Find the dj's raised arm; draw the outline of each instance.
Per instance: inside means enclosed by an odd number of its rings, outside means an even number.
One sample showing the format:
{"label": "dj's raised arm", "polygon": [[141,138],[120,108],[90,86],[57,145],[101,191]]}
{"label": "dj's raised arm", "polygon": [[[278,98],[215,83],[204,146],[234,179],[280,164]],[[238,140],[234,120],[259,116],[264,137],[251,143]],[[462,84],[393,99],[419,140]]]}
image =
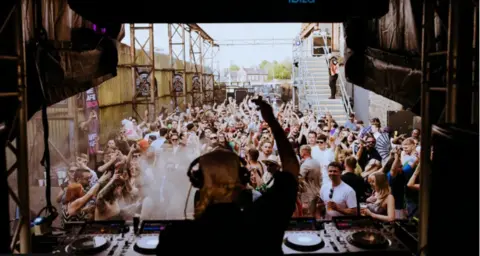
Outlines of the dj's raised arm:
{"label": "dj's raised arm", "polygon": [[263,118],[268,124],[274,137],[274,139],[277,144],[278,151],[282,166],[282,171],[291,173],[296,179],[298,177],[300,168],[297,157],[296,158],[295,153],[286,135],[284,130],[279,123],[274,115],[272,107],[260,97],[257,99],[252,100],[258,107],[261,113]]}

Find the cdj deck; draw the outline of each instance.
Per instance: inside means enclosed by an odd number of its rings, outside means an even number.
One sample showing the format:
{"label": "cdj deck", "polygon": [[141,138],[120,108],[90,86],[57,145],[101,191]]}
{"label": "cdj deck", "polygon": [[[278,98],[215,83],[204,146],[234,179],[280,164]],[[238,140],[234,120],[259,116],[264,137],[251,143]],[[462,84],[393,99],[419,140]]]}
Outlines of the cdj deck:
{"label": "cdj deck", "polygon": [[[289,227],[285,234],[282,248],[285,255],[379,255],[412,256],[410,250],[395,237],[394,225],[385,225],[374,222],[370,219],[361,217],[346,218],[342,217],[330,222],[317,222],[313,219],[304,218],[292,219]],[[73,229],[78,231],[65,235],[58,240],[58,245],[52,253],[58,255],[101,255],[116,256],[139,255],[154,255],[158,242],[158,235],[169,225],[175,221],[143,221],[140,228],[127,225],[122,221],[101,222],[84,223],[81,228]]]}
{"label": "cdj deck", "polygon": [[289,230],[285,232],[282,248],[285,255],[379,255],[412,256],[411,252],[401,241],[396,238],[393,225],[377,223],[368,218],[358,217],[340,217],[331,222],[316,223],[314,219],[294,219],[291,224]]}

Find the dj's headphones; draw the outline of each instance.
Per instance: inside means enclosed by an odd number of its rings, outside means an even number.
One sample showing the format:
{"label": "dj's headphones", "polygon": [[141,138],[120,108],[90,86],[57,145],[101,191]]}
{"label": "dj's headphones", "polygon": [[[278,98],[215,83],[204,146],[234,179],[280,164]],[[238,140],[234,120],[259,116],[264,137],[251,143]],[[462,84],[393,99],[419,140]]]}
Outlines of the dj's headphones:
{"label": "dj's headphones", "polygon": [[[188,169],[187,174],[193,187],[200,189],[203,187],[204,181],[202,166],[200,164],[198,170],[193,170],[194,167],[199,163],[202,156],[201,156],[193,160]],[[237,156],[239,160],[238,173],[239,171],[239,178],[242,185],[247,185],[250,181],[250,172],[245,166],[247,165],[246,161],[242,158],[235,154],[236,158]],[[229,152],[229,153],[234,154],[233,152]]]}

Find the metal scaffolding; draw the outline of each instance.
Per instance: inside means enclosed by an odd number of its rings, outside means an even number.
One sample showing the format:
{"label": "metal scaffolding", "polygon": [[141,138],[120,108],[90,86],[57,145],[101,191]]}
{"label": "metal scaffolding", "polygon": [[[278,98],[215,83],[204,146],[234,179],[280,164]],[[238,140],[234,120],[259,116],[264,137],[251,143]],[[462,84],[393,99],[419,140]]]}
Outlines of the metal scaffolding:
{"label": "metal scaffolding", "polygon": [[307,99],[306,88],[310,87],[315,85],[315,80],[308,71],[307,64],[307,58],[311,55],[311,51],[307,42],[298,37],[292,41],[291,39],[292,49],[293,62],[292,69],[292,76],[293,84],[297,92],[298,102],[293,102],[298,106],[300,110],[304,110],[309,109],[309,105]]}
{"label": "metal scaffolding", "polygon": [[215,67],[214,66],[215,58],[219,51],[219,45],[214,43],[213,41],[203,41],[204,48],[203,57],[205,66],[204,71],[204,84],[203,82],[204,102],[206,104],[214,104],[214,91],[215,75],[214,71]]}
{"label": "metal scaffolding", "polygon": [[[132,82],[133,89],[132,106],[133,114],[140,118],[144,117],[143,113],[139,114],[138,111],[138,105],[145,105],[149,113],[149,120],[155,120],[155,104],[157,93],[157,86],[155,76],[155,63],[154,40],[154,24],[149,24],[145,25],[141,24],[130,24],[130,46]],[[136,31],[148,31],[148,37],[142,42],[138,39]],[[137,45],[139,49],[137,51]],[[138,58],[142,56],[144,58]]]}
{"label": "metal scaffolding", "polygon": [[[447,49],[439,49],[435,36],[435,20],[436,0],[424,0],[422,42],[421,52],[422,56],[421,112],[422,120],[421,149],[420,194],[420,202],[430,202],[431,148],[431,141],[432,125],[438,120],[432,120],[433,101],[430,97],[432,93],[444,93],[445,99],[444,120],[438,121],[454,124],[470,124],[474,122],[474,115],[475,101],[472,96],[478,93],[478,79],[478,68],[473,69],[473,65],[478,67],[478,59],[473,58],[475,54],[478,58],[478,42],[474,35],[479,28],[475,28],[474,16],[478,19],[478,12],[470,1],[449,0],[448,23],[444,26],[448,28]],[[428,229],[430,217],[429,210],[429,204],[420,204],[419,249],[421,255],[427,255],[425,248],[428,241]],[[446,66],[443,72],[437,72],[439,66]],[[476,46],[477,53],[473,54]]]}
{"label": "metal scaffolding", "polygon": [[202,84],[203,80],[202,77],[204,72],[203,61],[202,47],[203,43],[203,39],[200,31],[192,29],[188,26],[189,36],[190,60],[190,70],[193,74],[192,79],[192,84],[191,95],[192,93],[191,103],[193,107],[201,107],[203,103],[203,97]]}
{"label": "metal scaffolding", "polygon": [[[0,136],[2,137],[3,149],[1,158],[4,169],[4,173],[0,187],[3,187],[2,194],[2,207],[8,207],[2,211],[2,216],[7,217],[3,221],[10,223],[9,214],[9,202],[8,194],[17,205],[20,212],[20,222],[15,231],[11,243],[9,244],[10,232],[10,228],[4,225],[3,229],[6,235],[2,240],[1,253],[8,253],[9,248],[12,252],[18,241],[20,241],[20,245],[19,252],[23,254],[31,253],[30,226],[29,189],[27,136],[27,109],[25,65],[25,49],[22,26],[23,16],[21,5],[21,0],[16,0],[11,7],[5,20],[1,21],[0,33],[5,33],[3,38],[8,38],[10,33],[14,37],[13,44],[4,43],[0,44],[2,56],[0,58],[4,62],[4,66],[17,71],[16,78],[17,85],[13,86],[5,85],[0,94],[1,101],[14,101],[19,104],[13,104],[9,107],[17,106],[14,121],[10,124],[2,123],[0,126]],[[16,171],[17,178],[17,195],[8,184],[8,177]],[[10,166],[6,167],[6,152],[7,148],[14,153],[17,161]],[[14,133],[17,136],[15,140],[11,137]],[[8,130],[10,134],[6,134]]]}
{"label": "metal scaffolding", "polygon": [[184,24],[173,24],[169,23],[168,26],[169,54],[170,60],[170,67],[173,72],[172,79],[171,95],[174,100],[174,104],[175,108],[180,107],[179,97],[185,106],[187,104],[186,77],[186,62],[185,39],[185,28]]}

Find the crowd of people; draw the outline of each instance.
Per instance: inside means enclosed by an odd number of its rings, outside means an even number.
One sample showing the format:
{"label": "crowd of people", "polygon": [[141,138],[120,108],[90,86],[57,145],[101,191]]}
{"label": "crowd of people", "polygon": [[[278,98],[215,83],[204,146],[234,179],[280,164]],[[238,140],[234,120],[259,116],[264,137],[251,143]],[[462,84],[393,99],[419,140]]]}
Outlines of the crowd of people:
{"label": "crowd of people", "polygon": [[[194,192],[186,172],[193,160],[212,151],[223,150],[234,152],[245,161],[244,166],[249,170],[249,178],[243,186],[251,192],[252,201],[258,200],[275,182],[275,173],[282,172],[285,167],[279,156],[279,147],[270,127],[248,95],[240,104],[231,98],[219,105],[196,107],[188,106],[184,112],[162,113],[154,120],[149,119],[146,111],[142,121],[131,117],[122,121],[118,130],[111,134],[105,145],[97,145],[96,166],[87,166],[93,156],[81,155],[70,166],[67,179],[56,199],[61,205],[62,223],[80,220],[102,220],[129,219],[137,215],[142,219],[179,219],[196,216],[201,209],[201,201],[194,200]],[[417,214],[419,182],[419,131],[415,129],[410,135],[399,135],[387,127],[383,127],[378,118],[373,118],[367,126],[352,113],[346,123],[337,123],[330,113],[315,113],[310,110],[299,111],[290,101],[276,108],[275,115],[295,153],[300,166],[297,203],[293,217],[309,216],[328,220],[335,216],[362,214],[383,221],[392,221],[396,219],[413,218]],[[388,145],[378,145],[376,140],[388,138]],[[214,159],[216,165],[227,159]]]}

